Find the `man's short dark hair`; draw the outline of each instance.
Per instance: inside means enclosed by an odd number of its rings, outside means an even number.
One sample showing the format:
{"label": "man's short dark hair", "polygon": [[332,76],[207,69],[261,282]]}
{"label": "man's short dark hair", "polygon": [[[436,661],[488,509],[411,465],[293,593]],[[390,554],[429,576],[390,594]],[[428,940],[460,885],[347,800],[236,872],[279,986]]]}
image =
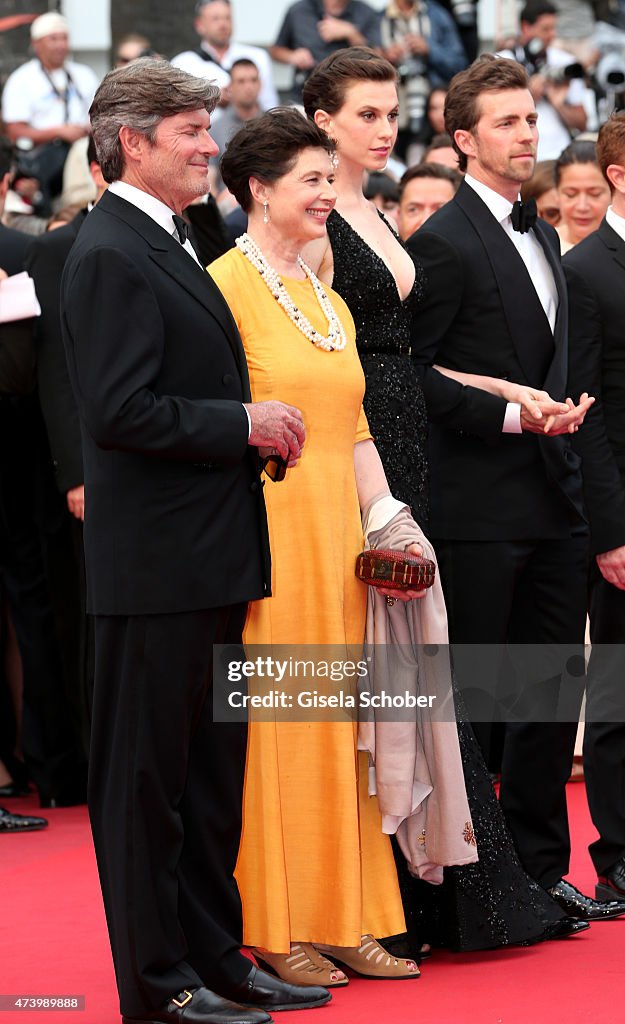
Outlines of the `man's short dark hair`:
{"label": "man's short dark hair", "polygon": [[238,67],[249,67],[254,69],[259,74],[259,70],[257,64],[249,58],[243,57],[234,61],[228,70],[231,76],[233,70]]}
{"label": "man's short dark hair", "polygon": [[203,8],[215,2],[221,2],[225,3],[230,7],[230,0],[197,0],[194,10],[195,15],[199,14]]}
{"label": "man's short dark hair", "polygon": [[462,180],[462,176],[456,171],[444,165],[433,163],[426,164],[420,164],[409,168],[403,175],[399,183],[399,196],[400,200],[408,183],[413,180],[418,179],[432,179],[448,181],[456,192]]}
{"label": "man's short dark hair", "polygon": [[519,21],[534,25],[542,16],[557,16],[559,12],[557,7],[548,0],[536,0],[536,2],[527,3],[520,12]]}
{"label": "man's short dark hair", "polygon": [[376,196],[381,196],[384,201],[397,202],[399,198],[399,188],[398,183],[389,173],[382,171],[373,171],[368,174],[366,183],[363,190],[366,199],[372,199]]}
{"label": "man's short dark hair", "polygon": [[450,84],[445,103],[445,126],[452,139],[452,144],[458,156],[459,169],[464,172],[467,168],[467,157],[460,149],[455,140],[455,132],[461,130],[473,132],[480,118],[479,98],[482,94],[512,89],[529,89],[529,77],[524,67],[514,59],[496,57],[492,54],[483,54],[467,68],[455,75]]}

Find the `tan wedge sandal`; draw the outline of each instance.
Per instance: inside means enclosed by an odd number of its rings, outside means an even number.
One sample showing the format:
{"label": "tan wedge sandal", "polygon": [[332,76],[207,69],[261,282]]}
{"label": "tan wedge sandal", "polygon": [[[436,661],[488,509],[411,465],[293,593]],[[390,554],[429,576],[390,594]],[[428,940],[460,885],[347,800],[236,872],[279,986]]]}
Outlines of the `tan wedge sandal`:
{"label": "tan wedge sandal", "polygon": [[253,953],[255,958],[261,966],[285,981],[293,984],[317,986],[328,988],[344,987],[350,982],[345,974],[323,955],[310,943],[291,944],[290,954],[277,954],[254,948]]}
{"label": "tan wedge sandal", "polygon": [[361,947],[338,947],[315,943],[315,948],[329,957],[333,961],[347,967],[362,977],[391,980],[402,980],[416,978],[421,975],[415,960],[397,958],[388,953],[372,935],[362,936]]}

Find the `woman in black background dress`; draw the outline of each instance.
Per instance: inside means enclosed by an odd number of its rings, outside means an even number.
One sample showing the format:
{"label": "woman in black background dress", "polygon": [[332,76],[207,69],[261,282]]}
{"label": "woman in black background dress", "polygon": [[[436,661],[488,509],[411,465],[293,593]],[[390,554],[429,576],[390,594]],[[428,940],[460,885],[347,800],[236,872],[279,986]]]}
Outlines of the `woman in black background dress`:
{"label": "woman in black background dress", "polygon": [[[363,172],[384,168],[397,134],[396,69],[369,49],[353,48],[338,52],[320,63],[303,88],[306,113],[337,142],[338,162],[334,184],[339,199],[327,223],[328,239],[306,253],[307,262],[346,300],[356,324],[357,344],[366,378],[365,412],[383,462],[391,492],[410,506],[414,517],[428,533],[427,415],[418,368],[410,353],[412,318],[427,285],[422,272],[383,217],[362,194]],[[412,878],[396,842],[394,846],[408,930],[408,950],[398,942],[394,952],[418,956],[424,941],[459,951],[485,949],[568,934],[574,927],[553,900],[523,871],[513,847],[479,747],[469,723],[459,722],[458,727],[469,804],[478,844],[479,863],[446,869],[444,885],[436,887]]]}

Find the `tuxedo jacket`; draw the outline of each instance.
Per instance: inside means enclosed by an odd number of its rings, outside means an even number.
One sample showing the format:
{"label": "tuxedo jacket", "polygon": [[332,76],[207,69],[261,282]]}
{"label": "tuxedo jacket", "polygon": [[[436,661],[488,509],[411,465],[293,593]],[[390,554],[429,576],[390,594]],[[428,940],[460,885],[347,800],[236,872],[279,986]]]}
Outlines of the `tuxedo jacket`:
{"label": "tuxedo jacket", "polygon": [[[24,320],[0,324],[0,339],[2,346],[2,356],[0,360],[0,395],[24,397],[34,388],[34,318]],[[25,270],[25,263],[33,240],[32,236],[0,224],[0,266],[10,277]],[[11,415],[8,409],[3,412],[4,444],[15,444],[16,438],[9,440],[18,428],[17,421],[12,430],[9,426]],[[4,457],[4,445],[1,451]]]}
{"label": "tuxedo jacket", "polygon": [[268,538],[257,451],[248,445],[248,419],[242,403],[250,400],[249,380],[241,341],[225,300],[207,273],[151,218],[118,196],[106,193],[85,221],[67,261],[62,282],[61,317],[69,371],[81,419],[85,486],[85,544],[89,611],[100,615],[173,613],[229,605],[269,594]]}
{"label": "tuxedo jacket", "polygon": [[0,268],[4,269],[10,277],[24,270],[26,258],[33,241],[33,236],[0,224]]}
{"label": "tuxedo jacket", "polygon": [[26,260],[26,268],[33,279],[42,312],[36,323],[35,330],[37,353],[37,384],[41,407],[45,422],[58,488],[63,493],[82,484],[84,479],[80,425],[77,407],[69,377],[61,327],[60,304],[60,292],[63,269],[69,253],[87,214],[86,209],[79,212],[71,222],[62,227],[34,238]]}
{"label": "tuxedo jacket", "polygon": [[625,544],[625,243],[604,219],[598,230],[566,254],[563,263],[569,289],[570,321],[570,387],[573,393],[585,390],[595,396],[596,401],[573,440],[574,446],[581,456],[585,503],[590,526],[593,553],[604,552]]}
{"label": "tuxedo jacket", "polygon": [[475,191],[464,182],[453,200],[435,214],[410,239],[407,246],[423,266],[426,276],[425,297],[414,318],[412,352],[420,365],[430,424],[432,536],[443,539],[495,541],[565,537],[583,517],[579,460],[566,437],[552,438],[502,433],[506,401],[477,389],[463,386],[432,369],[434,364],[461,371],[500,377],[547,390],[555,400],[565,398],[568,372],[566,286],[560,263],[557,235],[549,226],[539,221],[534,229],[553,273],[559,300],[557,319],[553,333],[520,254]]}

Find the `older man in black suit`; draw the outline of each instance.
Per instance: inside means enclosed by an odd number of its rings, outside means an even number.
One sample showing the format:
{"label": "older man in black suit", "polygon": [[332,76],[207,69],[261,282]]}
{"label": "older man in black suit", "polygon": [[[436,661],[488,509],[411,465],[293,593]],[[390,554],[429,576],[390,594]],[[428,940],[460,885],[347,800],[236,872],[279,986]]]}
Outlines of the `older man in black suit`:
{"label": "older man in black suit", "polygon": [[563,262],[569,290],[570,320],[570,384],[575,387],[583,379],[598,399],[573,443],[581,456],[585,503],[590,526],[592,563],[590,577],[590,633],[593,646],[588,670],[587,715],[584,742],[585,779],[591,813],[600,837],[589,848],[599,879],[596,895],[602,899],[625,897],[625,726],[623,686],[625,666],[625,432],[625,114],[621,111],[602,126],[597,145],[597,159],[612,189],[612,203],[600,228],[568,253]]}
{"label": "older man in black suit", "polygon": [[[507,718],[502,764],[501,802],[524,868],[573,916],[590,920],[625,913],[625,903],[596,904],[565,881],[570,853],[565,791],[572,758],[581,688],[546,657],[558,645],[583,646],[587,533],[583,512],[579,459],[571,450],[567,433],[582,421],[590,399],[564,403],[567,374],[567,302],[556,233],[542,222],[534,223],[517,201],[520,184],[532,175],[536,157],[537,117],[525,71],[515,62],[486,55],[453,79],[446,101],[446,124],[466,177],[453,200],[432,216],[408,243],[425,268],[428,285],[425,300],[416,318],[414,352],[424,367],[424,387],[431,423],[432,528],[448,604],[451,641],[457,645],[481,645],[484,656],[470,682],[479,687],[494,645],[534,645],[517,674],[517,687],[503,713]],[[467,685],[465,665],[460,658],[456,666],[461,684]],[[436,371],[435,363],[448,368],[455,380]],[[488,394],[466,386],[472,382],[491,389]],[[563,702],[568,705],[568,720],[561,722]]]}
{"label": "older man in black suit", "polygon": [[199,1024],[259,1024],[270,1019],[265,1011],[321,1005],[330,998],[325,989],[291,986],[259,971],[240,951],[240,903],[233,874],[239,842],[246,729],[238,724],[215,724],[212,715],[212,645],[240,642],[247,602],[269,594],[269,555],[257,446],[267,446],[289,461],[298,459],[305,434],[299,411],[279,402],[252,404],[243,349],[230,311],[186,238],[181,212],[196,196],[208,192],[208,163],[216,148],[208,132],[218,89],[163,62],[147,59],[110,72],[99,87],[90,112],[102,173],[111,186],[84,223],[64,271],[62,313],[68,364],[81,419],[85,476],[85,541],[89,611],[95,614],[96,672],[89,791],[89,805],[124,1021]]}

